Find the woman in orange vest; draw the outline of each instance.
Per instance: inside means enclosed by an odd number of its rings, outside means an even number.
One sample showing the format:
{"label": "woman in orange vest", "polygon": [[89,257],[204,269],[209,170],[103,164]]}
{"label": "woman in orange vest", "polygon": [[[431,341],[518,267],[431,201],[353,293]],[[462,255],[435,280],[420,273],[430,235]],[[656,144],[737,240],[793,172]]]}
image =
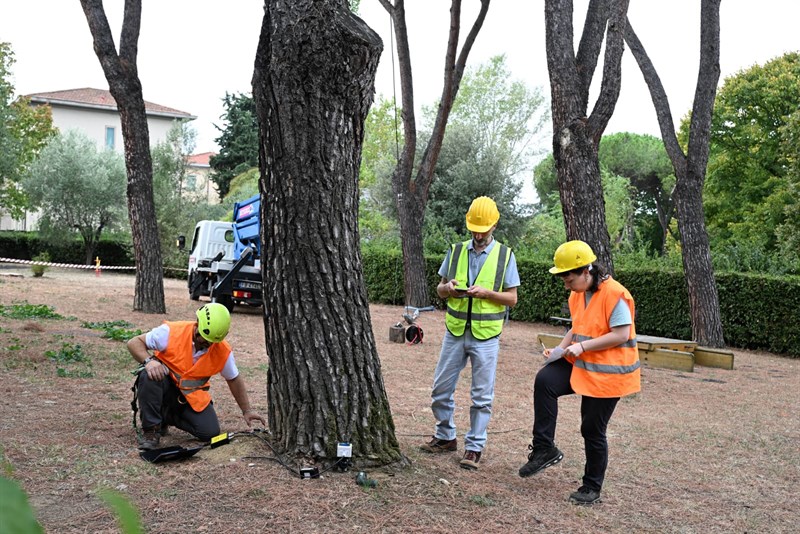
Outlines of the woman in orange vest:
{"label": "woman in orange vest", "polygon": [[230,328],[230,314],[226,307],[216,302],[202,306],[196,313],[196,321],[181,321],[167,322],[145,334],[137,336],[128,341],[128,348],[134,359],[143,365],[138,375],[136,387],[143,433],[138,436],[139,449],[154,450],[170,424],[195,436],[202,441],[208,441],[221,431],[209,392],[209,378],[219,373],[226,381],[233,396],[240,408],[248,426],[258,421],[266,428],[266,421],[251,408],[243,378],[239,373],[230,345],[224,340]]}
{"label": "woman in orange vest", "polygon": [[562,244],[554,254],[554,267],[549,271],[563,280],[566,288],[571,291],[569,299],[572,326],[556,349],[544,351],[547,363],[537,373],[534,385],[534,413],[533,438],[527,463],[520,468],[519,475],[525,478],[561,461],[563,455],[554,442],[558,410],[558,397],[574,393],[581,395],[581,433],[584,439],[586,460],[582,486],[568,498],[574,504],[592,504],[599,501],[608,460],[606,428],[620,397],[640,391],[640,368],[634,323],[635,305],[630,293],[595,263],[597,258],[588,244],[576,240]]}

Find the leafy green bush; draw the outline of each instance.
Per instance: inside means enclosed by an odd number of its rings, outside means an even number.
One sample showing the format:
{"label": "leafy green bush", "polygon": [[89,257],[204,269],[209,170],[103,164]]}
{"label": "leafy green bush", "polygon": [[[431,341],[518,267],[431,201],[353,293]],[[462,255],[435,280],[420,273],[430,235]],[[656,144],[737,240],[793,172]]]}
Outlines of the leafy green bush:
{"label": "leafy green bush", "polygon": [[35,318],[58,319],[62,319],[64,317],[55,312],[53,306],[41,305],[33,305],[24,301],[21,303],[16,303],[9,305],[0,305],[0,316],[7,317],[13,319],[30,319]]}
{"label": "leafy green bush", "polygon": [[[45,265],[31,264],[31,269],[35,277],[41,277],[44,273],[49,267]],[[46,252],[41,252],[32,258],[33,261],[39,262],[50,263],[50,255]]]}
{"label": "leafy green bush", "polygon": [[102,337],[118,341],[126,341],[143,333],[140,329],[131,329],[132,324],[123,320],[116,321],[96,322],[83,322],[81,327],[105,331]]}

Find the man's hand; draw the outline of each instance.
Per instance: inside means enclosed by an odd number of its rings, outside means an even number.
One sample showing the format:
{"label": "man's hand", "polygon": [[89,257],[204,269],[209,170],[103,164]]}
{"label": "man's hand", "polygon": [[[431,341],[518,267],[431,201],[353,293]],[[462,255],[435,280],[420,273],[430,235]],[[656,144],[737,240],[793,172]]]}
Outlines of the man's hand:
{"label": "man's hand", "polygon": [[249,409],[243,412],[243,416],[248,426],[248,427],[252,427],[252,423],[256,421],[260,422],[263,428],[266,428],[266,422],[263,417],[253,410]]}
{"label": "man's hand", "polygon": [[145,370],[150,380],[157,381],[161,380],[168,375],[168,368],[162,363],[156,359],[151,359],[145,366]]}

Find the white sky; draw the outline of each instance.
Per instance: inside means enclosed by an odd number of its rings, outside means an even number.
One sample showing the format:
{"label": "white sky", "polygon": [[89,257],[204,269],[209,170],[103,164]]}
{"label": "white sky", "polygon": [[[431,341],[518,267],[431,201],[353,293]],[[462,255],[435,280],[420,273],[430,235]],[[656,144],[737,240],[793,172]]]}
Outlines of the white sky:
{"label": "white sky", "polygon": [[[224,92],[250,92],[254,57],[261,24],[263,0],[144,0],[138,62],[145,100],[196,114],[197,152],[217,150],[214,140],[219,134],[213,125],[220,124]],[[88,27],[78,0],[2,0],[0,11],[0,41],[11,42],[16,58],[13,81],[18,95],[83,87],[108,88],[94,51]],[[654,62],[667,91],[676,124],[692,105],[699,58],[699,0],[631,0],[629,17]],[[796,0],[723,0],[721,11],[721,81],[738,70],[800,48],[800,3]],[[544,0],[493,0],[467,65],[476,65],[504,52],[513,77],[550,92],[545,53]],[[445,47],[449,23],[449,0],[406,0],[416,106],[432,104],[440,95]],[[648,91],[629,52],[625,52],[622,93],[606,133],[625,131],[660,135]],[[384,38],[384,52],[378,71],[376,92],[390,98],[392,91],[392,67],[388,15],[376,0],[361,0],[360,16]],[[123,0],[105,0],[115,39],[119,36]],[[464,0],[462,39],[477,12],[478,0]],[[587,0],[575,0],[576,38],[580,36]]]}

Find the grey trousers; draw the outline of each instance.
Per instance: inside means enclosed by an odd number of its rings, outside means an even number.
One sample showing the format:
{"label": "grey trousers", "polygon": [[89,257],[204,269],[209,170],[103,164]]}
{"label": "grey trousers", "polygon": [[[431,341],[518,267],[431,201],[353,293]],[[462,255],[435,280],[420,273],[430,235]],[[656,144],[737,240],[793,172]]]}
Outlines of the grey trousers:
{"label": "grey trousers", "polygon": [[139,373],[137,382],[139,407],[142,428],[147,430],[157,426],[165,427],[169,425],[174,426],[193,435],[202,441],[208,441],[220,433],[220,425],[212,402],[201,412],[194,411],[184,398],[172,379],[165,377],[160,381],[152,381],[145,371]]}

